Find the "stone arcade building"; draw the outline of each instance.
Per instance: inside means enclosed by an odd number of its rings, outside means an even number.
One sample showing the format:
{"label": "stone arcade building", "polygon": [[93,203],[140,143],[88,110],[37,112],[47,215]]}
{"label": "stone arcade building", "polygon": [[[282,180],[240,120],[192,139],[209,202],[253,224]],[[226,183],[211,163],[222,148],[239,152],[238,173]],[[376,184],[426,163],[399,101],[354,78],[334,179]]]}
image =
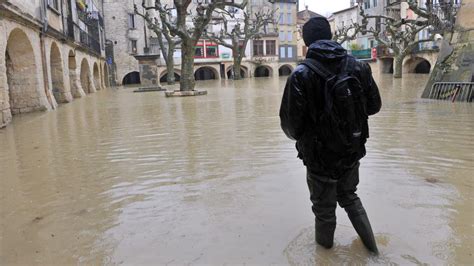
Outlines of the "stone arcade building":
{"label": "stone arcade building", "polygon": [[102,8],[102,3],[98,0],[1,0],[0,5],[0,128],[6,126],[15,114],[55,109],[58,104],[71,102],[75,98],[79,98],[108,86],[108,67],[104,60],[104,47],[105,39]]}
{"label": "stone arcade building", "polygon": [[[278,25],[265,25],[266,32],[262,32],[259,39],[249,41],[242,61],[241,70],[242,77],[246,78],[257,77],[267,77],[291,74],[297,63],[297,32],[296,17],[298,0],[250,0],[247,6],[247,12],[251,13],[270,8],[277,11],[275,15]],[[161,55],[157,41],[154,33],[147,28],[143,19],[134,13],[134,3],[138,4],[139,10],[143,12],[140,6],[141,1],[125,0],[104,0],[106,28],[107,35],[114,46],[114,61],[117,67],[117,84],[123,85],[141,83],[146,86],[146,79],[140,76],[140,65],[135,57],[144,58],[148,56]],[[195,47],[195,60],[194,70],[196,79],[200,80],[215,79],[213,80],[227,79],[232,76],[233,62],[232,50],[209,40],[201,39]],[[146,67],[155,68],[158,82],[165,83],[168,75],[164,59],[160,56],[156,61],[150,61],[142,62]],[[175,76],[178,81],[181,74],[181,52],[179,44],[174,52]],[[219,32],[222,28],[222,23],[212,20],[207,29],[212,32]],[[173,0],[162,0],[163,5],[173,6]],[[146,0],[147,5],[153,5],[155,0]],[[240,12],[233,15],[241,19],[243,14]],[[152,17],[157,15],[152,11],[148,11]],[[192,17],[188,17],[188,23],[192,24]],[[199,1],[193,0],[192,5],[196,5]],[[194,10],[195,6],[189,9]]]}

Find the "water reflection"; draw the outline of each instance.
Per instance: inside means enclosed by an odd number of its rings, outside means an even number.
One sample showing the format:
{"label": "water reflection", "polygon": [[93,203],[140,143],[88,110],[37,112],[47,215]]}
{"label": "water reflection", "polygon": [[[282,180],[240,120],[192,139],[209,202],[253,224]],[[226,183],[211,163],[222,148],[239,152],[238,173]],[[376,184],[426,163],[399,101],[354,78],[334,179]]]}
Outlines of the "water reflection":
{"label": "water reflection", "polygon": [[409,74],[402,80],[393,80],[388,76],[377,77],[384,100],[383,112],[371,119],[371,137],[368,147],[369,153],[362,163],[360,192],[370,216],[382,254],[379,258],[369,257],[344,214],[339,209],[335,250],[322,250],[314,245],[312,223],[304,170],[296,157],[293,144],[284,137],[279,127],[278,110],[285,80],[264,78],[238,81],[199,82],[198,86],[210,92],[204,97],[167,99],[160,93],[134,94],[128,89],[102,91],[60,107],[58,111],[14,117],[14,123],[0,132],[1,205],[0,212],[0,256],[4,264],[96,264],[119,263],[136,264],[193,263],[285,263],[298,264],[354,262],[362,264],[409,263],[471,263],[473,227],[472,187],[470,183],[473,153],[473,108],[471,104],[424,101],[419,99],[426,76]]}

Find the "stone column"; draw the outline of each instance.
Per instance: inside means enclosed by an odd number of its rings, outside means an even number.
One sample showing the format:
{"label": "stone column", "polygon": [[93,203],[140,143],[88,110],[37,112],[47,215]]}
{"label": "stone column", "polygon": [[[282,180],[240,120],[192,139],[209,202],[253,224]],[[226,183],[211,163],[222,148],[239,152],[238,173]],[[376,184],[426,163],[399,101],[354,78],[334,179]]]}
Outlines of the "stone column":
{"label": "stone column", "polygon": [[161,55],[138,55],[134,57],[138,60],[139,64],[140,79],[142,87],[141,86],[140,91],[156,91],[163,90],[159,84],[158,67],[158,62],[157,62]]}

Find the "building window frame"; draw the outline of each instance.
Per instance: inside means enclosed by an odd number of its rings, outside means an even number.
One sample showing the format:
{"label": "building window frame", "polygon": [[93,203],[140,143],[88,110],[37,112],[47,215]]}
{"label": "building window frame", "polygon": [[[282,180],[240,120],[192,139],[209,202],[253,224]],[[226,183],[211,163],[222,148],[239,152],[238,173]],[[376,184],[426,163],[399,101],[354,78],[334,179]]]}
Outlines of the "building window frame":
{"label": "building window frame", "polygon": [[265,41],[266,55],[269,56],[276,56],[276,40],[267,40]]}
{"label": "building window frame", "polygon": [[136,18],[135,14],[131,13],[128,13],[128,28],[131,30],[133,30],[137,29],[136,24]]}
{"label": "building window frame", "polygon": [[130,40],[130,53],[134,55],[138,53],[137,42],[137,40]]}
{"label": "building window frame", "polygon": [[253,43],[253,55],[256,56],[264,56],[264,41],[262,40],[254,40]]}
{"label": "building window frame", "polygon": [[287,23],[288,25],[292,25],[293,23],[293,16],[291,12],[289,12],[285,15],[287,15]]}
{"label": "building window frame", "polygon": [[48,8],[52,10],[52,11],[58,15],[60,15],[60,0],[48,0],[47,3]]}
{"label": "building window frame", "polygon": [[286,47],[284,46],[280,46],[279,49],[279,56],[281,59],[285,59],[287,58],[286,53]]}
{"label": "building window frame", "polygon": [[[219,57],[219,53],[218,44],[214,43],[206,43],[205,46],[205,58],[217,58]],[[211,53],[212,55],[211,49],[215,50],[214,51],[214,53],[212,56]]]}
{"label": "building window frame", "polygon": [[286,55],[287,57],[285,58],[292,59],[294,58],[293,48],[292,46],[288,46],[287,48],[286,46]]}

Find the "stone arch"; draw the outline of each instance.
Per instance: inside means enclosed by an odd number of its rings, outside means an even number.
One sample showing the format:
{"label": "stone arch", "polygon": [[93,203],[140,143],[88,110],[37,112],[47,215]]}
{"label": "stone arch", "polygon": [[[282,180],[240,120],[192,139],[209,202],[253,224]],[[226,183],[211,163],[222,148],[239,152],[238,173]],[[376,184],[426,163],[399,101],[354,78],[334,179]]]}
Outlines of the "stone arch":
{"label": "stone arch", "polygon": [[95,62],[93,66],[93,73],[94,85],[97,90],[100,90],[102,86],[101,85],[101,81],[99,69],[98,64]]}
{"label": "stone arch", "polygon": [[284,64],[286,65],[282,65],[279,69],[279,76],[286,76],[290,75],[293,71],[293,67],[290,65]]}
{"label": "stone arch", "polygon": [[140,75],[139,72],[135,71],[131,72],[127,73],[122,80],[122,85],[126,85],[139,84],[141,83],[140,79]]}
{"label": "stone arch", "polygon": [[109,64],[105,63],[103,65],[103,76],[104,84],[106,88],[109,87],[110,87],[109,76],[108,65]]}
{"label": "stone arch", "polygon": [[35,52],[29,38],[23,30],[16,28],[10,32],[7,42],[5,54],[5,59],[7,82],[7,89],[8,95],[5,101],[9,103],[10,110],[12,115],[44,109],[41,101],[43,96],[39,89],[43,87],[38,76],[38,67],[35,60]]}
{"label": "stone arch", "polygon": [[429,74],[431,71],[432,64],[426,59],[422,57],[409,57],[404,63],[404,72],[407,73],[416,73]]}
{"label": "stone arch", "polygon": [[85,93],[92,93],[93,91],[91,74],[90,73],[90,69],[88,61],[84,58],[81,63],[80,81],[81,83],[82,88]]}
{"label": "stone arch", "polygon": [[[164,71],[160,74],[160,83],[166,83],[167,81],[168,72],[166,70]],[[176,82],[180,81],[181,76],[179,72],[175,70],[174,72],[175,80]]]}
{"label": "stone arch", "polygon": [[219,74],[215,68],[211,67],[204,66],[199,68],[195,71],[195,80],[214,80],[219,79]]}
{"label": "stone arch", "polygon": [[270,66],[262,65],[261,65],[256,68],[255,69],[254,73],[254,77],[269,77],[273,76],[273,70]]}
{"label": "stone arch", "polygon": [[[249,77],[248,72],[248,68],[245,66],[241,65],[240,69],[240,73],[242,78],[247,78]],[[228,79],[232,79],[233,77],[233,65],[232,65],[227,68],[226,73]]]}
{"label": "stone arch", "polygon": [[51,45],[50,56],[50,70],[52,90],[53,95],[57,103],[63,103],[68,102],[66,95],[66,88],[64,80],[63,63],[62,55],[58,46],[54,41]]}
{"label": "stone arch", "polygon": [[415,69],[415,73],[429,74],[431,69],[431,65],[428,60],[424,60],[422,61],[416,65]]}

